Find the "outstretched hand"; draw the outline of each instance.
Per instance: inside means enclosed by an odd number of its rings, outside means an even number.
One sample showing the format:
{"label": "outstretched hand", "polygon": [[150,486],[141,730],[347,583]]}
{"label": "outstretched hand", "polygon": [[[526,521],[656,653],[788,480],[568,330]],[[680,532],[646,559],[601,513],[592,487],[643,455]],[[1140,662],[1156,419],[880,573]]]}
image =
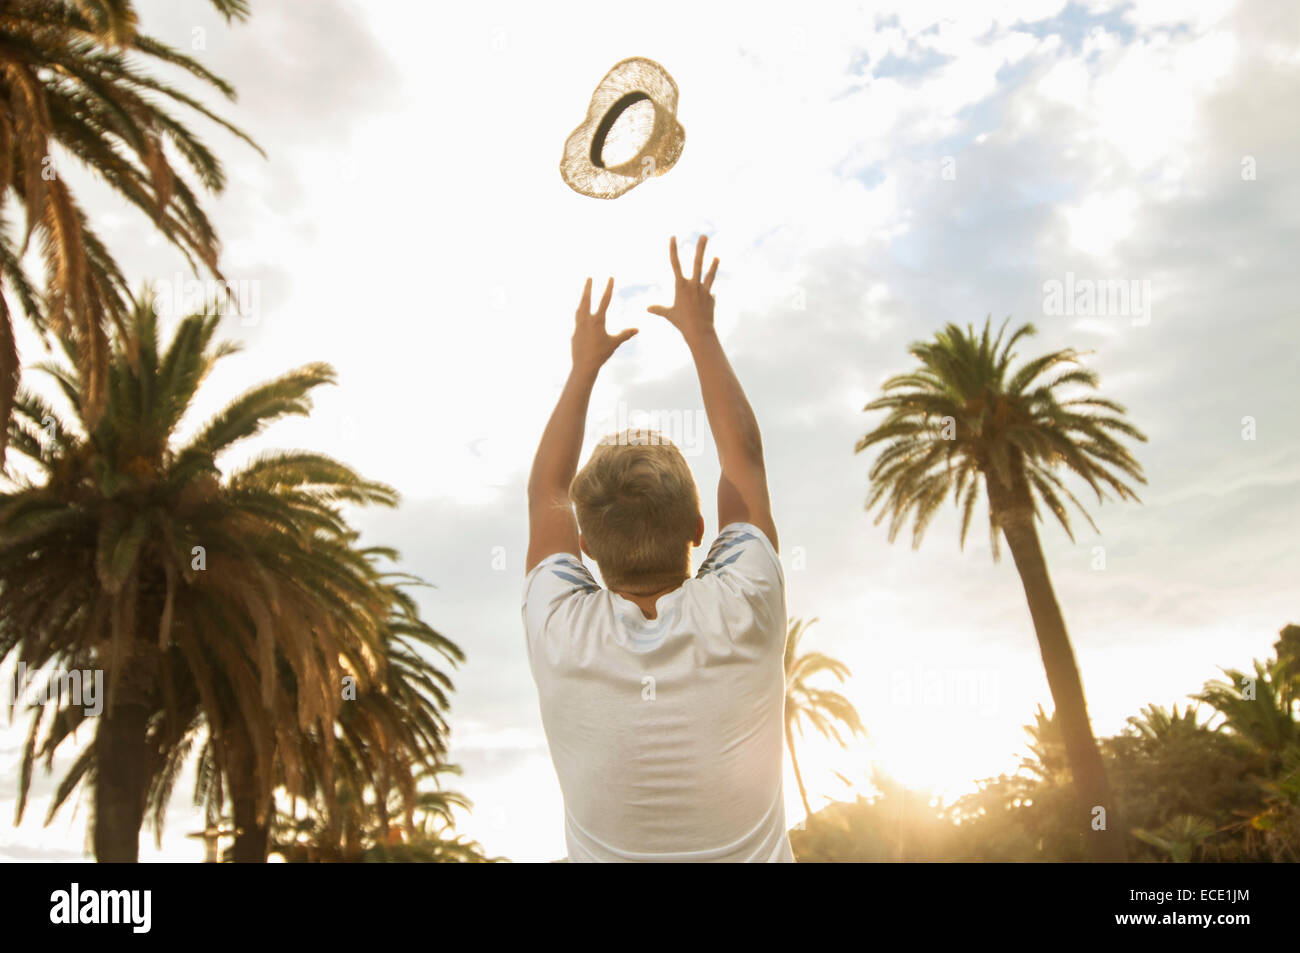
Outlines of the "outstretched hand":
{"label": "outstretched hand", "polygon": [[614,335],[608,333],[605,326],[606,314],[613,292],[613,278],[609,279],[599,306],[595,312],[591,312],[592,279],[588,278],[575,317],[575,328],[572,340],[572,355],[574,369],[595,374],[622,343],[638,333],[638,328],[628,328]]}
{"label": "outstretched hand", "polygon": [[670,259],[675,279],[674,301],[671,307],[652,305],[646,309],[651,313],[664,317],[686,337],[688,341],[702,332],[712,331],[713,325],[714,299],[711,293],[711,287],[717,272],[719,259],[715,257],[706,275],[701,276],[707,238],[701,235],[697,243],[693,272],[689,279],[683,275],[678,255],[675,235],[670,240]]}

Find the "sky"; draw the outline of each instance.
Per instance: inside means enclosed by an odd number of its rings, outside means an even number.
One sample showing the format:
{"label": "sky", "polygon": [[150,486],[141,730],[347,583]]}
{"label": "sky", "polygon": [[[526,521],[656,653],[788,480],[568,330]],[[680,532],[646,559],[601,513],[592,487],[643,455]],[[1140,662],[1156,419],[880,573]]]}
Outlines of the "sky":
{"label": "sky", "polygon": [[[254,0],[251,20],[228,27],[199,0],[140,0],[144,30],[192,52],[238,89],[238,101],[219,108],[262,145],[266,158],[209,124],[193,121],[227,166],[228,188],[206,203],[223,241],[222,268],[256,306],[222,325],[245,348],[211,376],[190,427],[252,383],[321,359],[339,372],[309,419],[281,422],[226,464],[268,447],[310,447],[339,457],[402,492],[398,510],[355,513],[366,540],[399,548],[403,567],[433,584],[419,595],[425,619],[466,650],[453,697],[451,754],[474,809],[458,826],[493,854],[530,862],[563,857],[562,800],[546,749],[520,623],[527,467],[567,370],[573,312],[586,277],[616,279],[609,326],[642,329],[608,364],[591,399],[586,446],[613,429],[657,417],[682,446],[707,502],[719,475],[696,381],[681,339],[645,306],[670,301],[667,237],[706,235],[719,258],[716,324],[761,425],[792,617],[816,618],[804,646],[843,659],[853,673],[843,687],[869,731],[845,751],[809,735],[799,749],[813,808],[869,789],[871,767],[949,799],[1017,765],[1036,706],[1052,707],[1022,588],[1009,558],[995,565],[982,532],[958,549],[956,508],[945,509],[916,551],[864,512],[871,458],[853,446],[880,418],[862,411],[887,377],[913,366],[906,348],[948,323],[1031,322],[1039,329],[1020,356],[1076,346],[1150,441],[1136,449],[1147,478],[1140,502],[1090,505],[1100,536],[1078,520],[1073,544],[1054,522],[1040,531],[1098,735],[1115,734],[1147,704],[1181,705],[1209,679],[1268,655],[1282,625],[1300,621],[1300,430],[1297,421],[1295,225],[1300,207],[1300,19],[1288,1],[1073,2],[658,5],[443,3]],[[609,203],[574,194],[557,171],[564,143],[605,71],[628,55],[655,58],[675,77],[686,147],[675,167]],[[140,215],[91,182],[78,193],[127,272],[137,283],[174,282],[182,264]],[[77,860],[86,857],[86,804],[42,824],[55,778],[38,775],[23,825],[0,827],[0,860]],[[189,780],[179,783],[160,846],[142,835],[142,860],[199,860]],[[1050,289],[1124,280],[1135,292],[1125,314],[1060,313]],[[0,815],[12,817],[25,719],[0,727]],[[787,766],[786,799],[791,824],[803,813]],[[31,333],[20,339],[26,362],[41,356]]]}

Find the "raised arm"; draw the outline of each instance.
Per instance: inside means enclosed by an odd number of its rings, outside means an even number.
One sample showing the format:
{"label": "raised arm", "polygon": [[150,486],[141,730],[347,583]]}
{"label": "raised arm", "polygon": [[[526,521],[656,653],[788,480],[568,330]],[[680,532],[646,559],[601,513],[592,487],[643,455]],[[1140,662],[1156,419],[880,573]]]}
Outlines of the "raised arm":
{"label": "raised arm", "polygon": [[749,522],[763,531],[776,549],[778,540],[771,512],[760,432],[754,413],[716,334],[713,321],[714,303],[711,288],[720,262],[715,257],[706,276],[701,276],[707,238],[701,236],[697,244],[692,277],[686,278],[682,272],[674,236],[670,241],[670,260],[676,282],[673,306],[651,306],[648,311],[666,318],[680,331],[692,354],[698,375],[705,409],[718,450],[721,473],[718,489],[718,528],[734,522]]}
{"label": "raised arm", "polygon": [[605,327],[606,312],[613,293],[613,278],[608,282],[599,306],[594,313],[590,311],[592,280],[588,278],[575,318],[575,328],[572,340],[572,367],[555,408],[545,428],[535,456],[528,485],[529,521],[529,543],[525,566],[529,572],[544,558],[555,553],[579,554],[578,530],[567,491],[579,464],[590,394],[600,369],[619,345],[637,333],[637,329],[626,329],[615,335],[608,334]]}

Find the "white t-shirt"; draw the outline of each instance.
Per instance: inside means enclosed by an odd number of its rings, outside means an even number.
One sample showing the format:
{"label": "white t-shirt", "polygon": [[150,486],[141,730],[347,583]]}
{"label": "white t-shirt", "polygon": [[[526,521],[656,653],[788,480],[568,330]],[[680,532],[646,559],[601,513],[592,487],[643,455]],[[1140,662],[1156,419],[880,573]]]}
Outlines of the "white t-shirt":
{"label": "white t-shirt", "polygon": [[576,554],[553,554],[534,567],[525,579],[523,613],[530,664],[538,690],[542,720],[564,799],[568,859],[572,862],[792,862],[782,793],[785,607],[784,577],[777,554],[763,532],[749,523],[733,523],[723,528],[696,576],[657,600],[657,618],[648,621],[636,604],[598,585]]}

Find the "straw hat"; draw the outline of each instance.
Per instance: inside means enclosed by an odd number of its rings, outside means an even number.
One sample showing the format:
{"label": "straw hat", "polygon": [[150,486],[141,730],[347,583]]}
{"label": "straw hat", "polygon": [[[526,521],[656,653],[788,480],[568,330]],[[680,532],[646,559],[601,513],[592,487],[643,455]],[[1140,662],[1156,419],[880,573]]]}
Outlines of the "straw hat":
{"label": "straw hat", "polygon": [[574,130],[566,142],[560,169],[564,181],[578,193],[600,199],[615,199],[650,176],[663,174],[678,160],[684,144],[685,132],[675,117],[678,95],[677,86],[663,67],[650,59],[634,57],[619,62],[606,74],[593,93],[585,121]]}

